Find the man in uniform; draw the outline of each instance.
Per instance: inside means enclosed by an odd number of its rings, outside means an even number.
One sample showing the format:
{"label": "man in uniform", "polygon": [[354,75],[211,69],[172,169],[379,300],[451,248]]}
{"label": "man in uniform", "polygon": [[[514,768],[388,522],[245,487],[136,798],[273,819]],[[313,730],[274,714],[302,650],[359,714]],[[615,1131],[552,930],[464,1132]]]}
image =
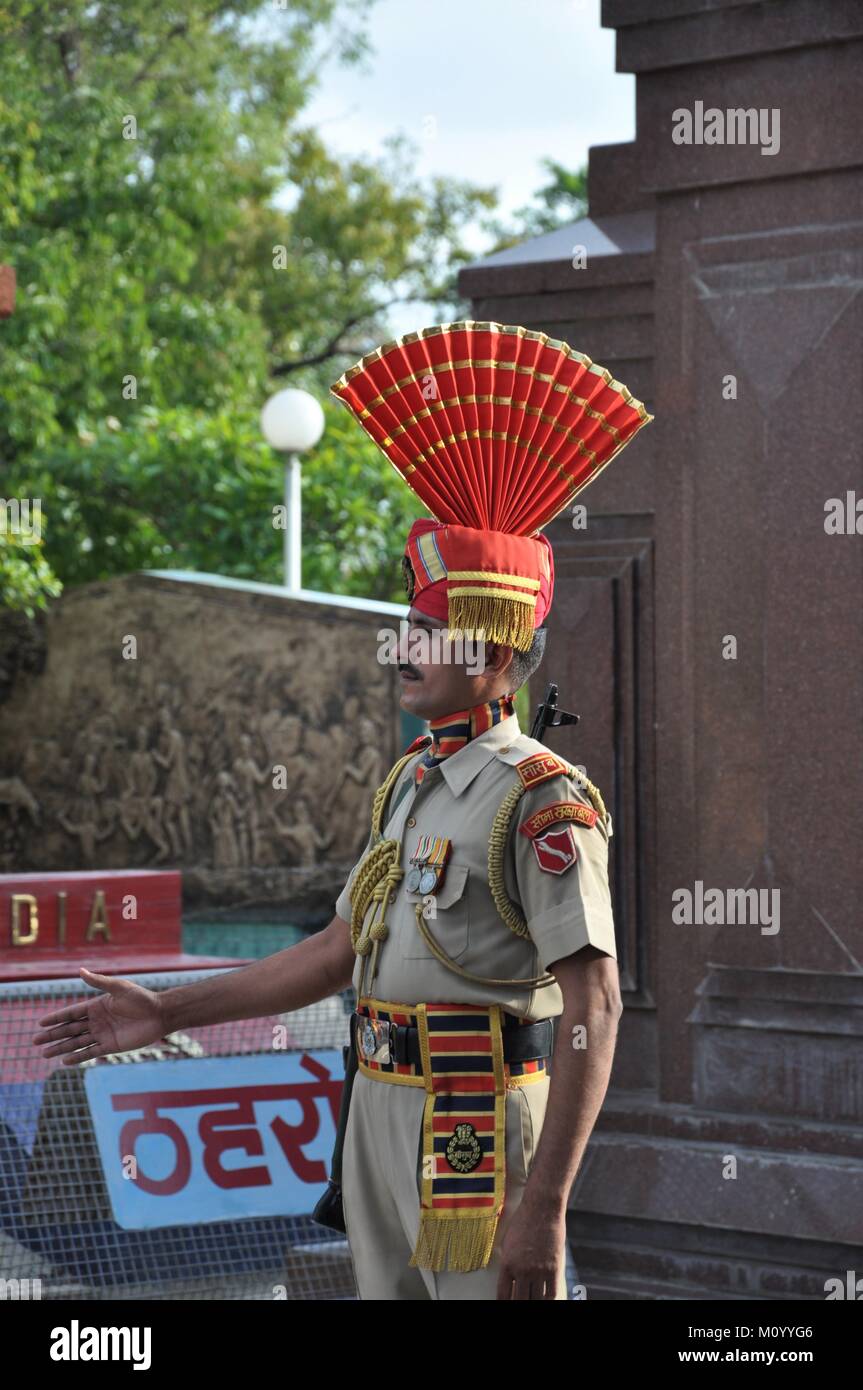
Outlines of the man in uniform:
{"label": "man in uniform", "polygon": [[[519,328],[468,323],[425,330],[373,353],[332,387],[435,516],[413,523],[402,562],[411,606],[398,651],[402,706],[429,721],[429,729],[397,763],[375,797],[369,841],[336,903],[336,914],[351,924],[357,1006],[350,1033],[358,1057],[340,1167],[344,1216],[361,1299],[565,1298],[565,1217],[568,1192],[608,1084],[621,1001],[607,867],[610,822],[596,787],[520,728],[512,697],[541,661],[555,578],[551,548],[539,530],[651,416],[609,374],[565,345]],[[472,675],[469,660],[451,661],[441,637],[483,641],[484,670]]]}
{"label": "man in uniform", "polygon": [[[621,1006],[607,869],[610,822],[598,790],[574,768],[520,730],[512,697],[541,661],[554,584],[553,553],[541,530],[651,418],[621,383],[568,345],[520,327],[470,322],[430,327],[371,353],[332,387],[431,513],[411,527],[402,564],[411,608],[399,648],[402,705],[428,721],[430,730],[401,757],[374,796],[367,849],[349,875],[329,928],[250,966],[159,993],[82,967],[84,981],[102,991],[43,1018],[33,1043],[68,1066],[141,1047],[176,1030],[300,1009],[353,983],[358,997],[350,1035],[357,1063],[340,1157],[343,1212],[361,1299],[563,1299],[567,1196],[607,1088]],[[466,657],[452,638],[478,644]]]}

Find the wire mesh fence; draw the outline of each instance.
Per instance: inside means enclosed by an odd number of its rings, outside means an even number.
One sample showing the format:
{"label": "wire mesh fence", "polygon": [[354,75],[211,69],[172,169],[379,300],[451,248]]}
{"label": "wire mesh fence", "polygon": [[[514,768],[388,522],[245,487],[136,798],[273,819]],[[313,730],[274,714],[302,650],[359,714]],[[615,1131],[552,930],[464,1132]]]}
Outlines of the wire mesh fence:
{"label": "wire mesh fence", "polygon": [[[304,1216],[261,1217],[128,1230],[115,1221],[85,1087],[85,1071],[92,1067],[248,1055],[272,1055],[274,1029],[286,1030],[288,1051],[306,1052],[344,1047],[354,997],[350,990],[293,1013],[176,1031],[155,1045],[64,1067],[58,1058],[45,1058],[32,1042],[42,1017],[93,994],[78,978],[0,984],[0,1299],[24,1297],[58,1300],[349,1300],[357,1297],[350,1251],[345,1237]],[[221,969],[131,975],[126,978],[157,992],[222,974]],[[576,1271],[567,1249],[567,1284],[571,1288]]]}
{"label": "wire mesh fence", "polygon": [[[88,1067],[206,1057],[273,1054],[273,1028],[287,1029],[287,1050],[341,1048],[347,1039],[352,996],[349,991],[290,1014],[196,1028],[172,1034],[155,1046],[68,1066],[46,1057],[31,1043],[43,1016],[93,994],[78,979],[60,979],[0,986],[0,1276],[5,1294],[60,1300],[258,1299],[333,1300],[357,1297],[347,1239],[306,1217],[259,1217],[138,1230],[123,1229],[114,1219],[85,1090],[85,1072]],[[157,992],[224,973],[207,970],[127,976]]]}

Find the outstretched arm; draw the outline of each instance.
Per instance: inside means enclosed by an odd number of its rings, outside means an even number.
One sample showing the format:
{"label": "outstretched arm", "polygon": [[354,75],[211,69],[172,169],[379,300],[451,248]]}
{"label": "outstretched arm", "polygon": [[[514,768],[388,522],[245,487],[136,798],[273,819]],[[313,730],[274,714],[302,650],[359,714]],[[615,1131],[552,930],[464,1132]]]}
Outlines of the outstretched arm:
{"label": "outstretched arm", "polygon": [[294,1011],[350,986],[354,963],[349,924],[337,915],[324,930],[280,952],[242,968],[162,992],[154,992],[130,980],[80,969],[84,981],[105,991],[40,1019],[40,1032],[31,1041],[43,1049],[43,1057],[61,1057],[63,1065],[73,1065],[113,1053],[120,1053],[153,1044],[174,1030]]}
{"label": "outstretched arm", "polygon": [[295,1011],[336,993],[350,986],[355,960],[348,923],[336,914],[327,928],[282,951],[235,971],[188,986],[179,986],[160,995],[167,1032],[207,1024]]}

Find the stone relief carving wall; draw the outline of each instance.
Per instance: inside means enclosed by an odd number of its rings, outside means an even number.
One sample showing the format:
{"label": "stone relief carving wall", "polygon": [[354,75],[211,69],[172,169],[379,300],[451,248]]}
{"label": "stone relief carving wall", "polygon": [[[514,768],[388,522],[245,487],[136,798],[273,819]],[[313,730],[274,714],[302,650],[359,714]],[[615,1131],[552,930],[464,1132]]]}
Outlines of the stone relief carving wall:
{"label": "stone relief carving wall", "polygon": [[0,713],[0,872],[93,868],[179,867],[188,899],[218,902],[284,902],[315,913],[332,903],[368,838],[372,796],[401,749],[396,667],[378,664],[376,634],[381,625],[398,626],[394,617],[226,587],[139,574],[70,592],[54,605],[46,624],[47,658],[42,671],[21,673]]}

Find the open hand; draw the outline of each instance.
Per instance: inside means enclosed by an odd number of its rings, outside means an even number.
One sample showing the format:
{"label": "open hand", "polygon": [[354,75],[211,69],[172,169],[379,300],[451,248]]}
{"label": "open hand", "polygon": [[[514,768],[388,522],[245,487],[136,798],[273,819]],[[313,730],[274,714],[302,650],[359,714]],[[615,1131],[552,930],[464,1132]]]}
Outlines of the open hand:
{"label": "open hand", "polygon": [[43,1048],[43,1057],[61,1056],[63,1066],[76,1065],[88,1060],[145,1046],[161,1039],[164,1034],[164,1022],[158,995],[127,979],[99,974],[81,966],[80,973],[86,983],[106,991],[94,998],[85,999],[48,1015],[38,1022],[42,1031],[32,1038],[32,1044]]}

